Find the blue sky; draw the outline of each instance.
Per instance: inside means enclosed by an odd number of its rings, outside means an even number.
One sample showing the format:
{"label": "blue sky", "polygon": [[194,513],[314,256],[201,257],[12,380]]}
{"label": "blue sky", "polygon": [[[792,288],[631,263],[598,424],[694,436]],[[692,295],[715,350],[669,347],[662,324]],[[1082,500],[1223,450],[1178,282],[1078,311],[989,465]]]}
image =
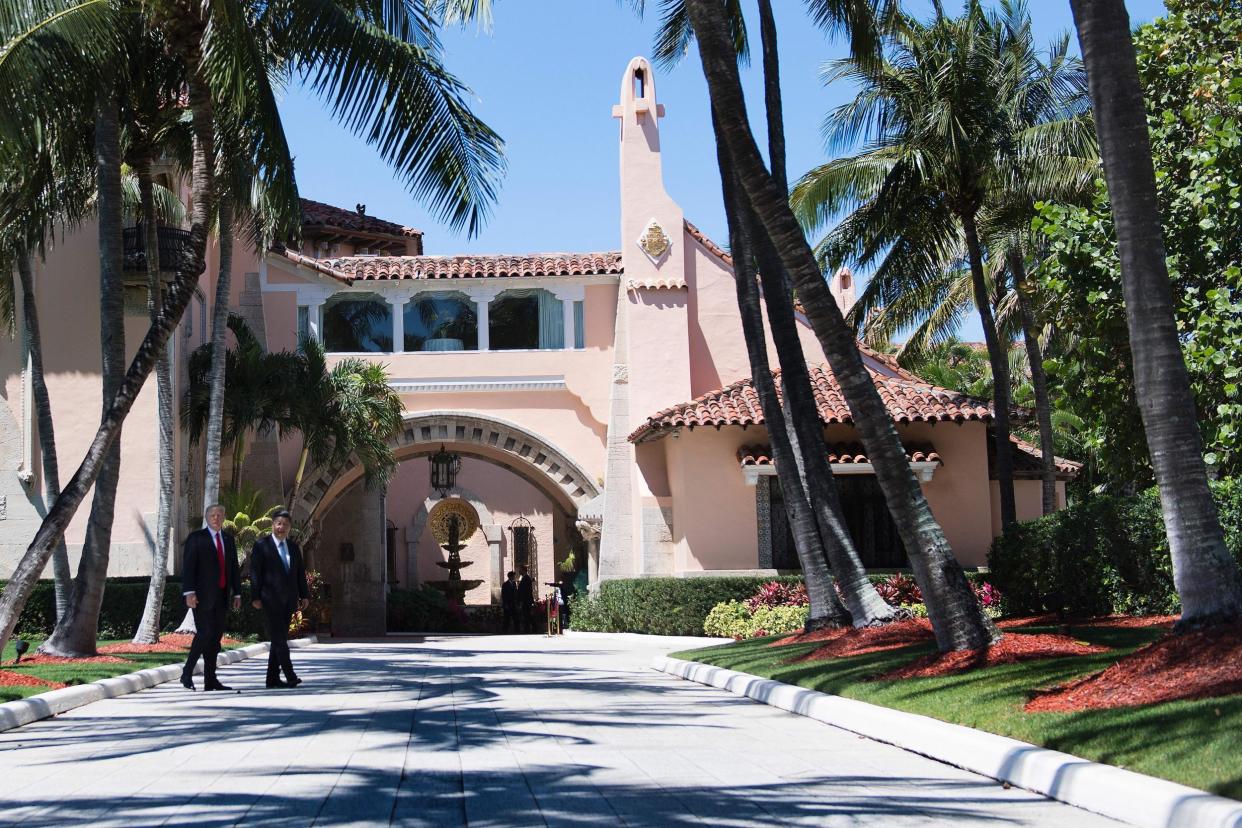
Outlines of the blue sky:
{"label": "blue sky", "polygon": [[[475,112],[505,139],[508,173],[490,220],[476,239],[452,232],[416,203],[368,146],[336,125],[316,98],[294,88],[286,93],[281,108],[303,196],[347,207],[363,201],[369,214],[424,229],[426,250],[430,254],[618,250],[617,126],[609,112],[618,95],[620,76],[632,56],[648,54],[658,23],[655,0],[648,0],[649,14],[640,20],[627,3],[614,0],[499,0],[492,31],[456,30],[445,32],[446,65],[475,92]],[[728,242],[708,113],[708,98],[697,56],[692,52],[679,66],[656,76],[657,95],[668,111],[661,125],[665,186],[689,219],[722,244]],[[825,112],[852,96],[848,87],[824,88],[817,78],[822,62],[843,55],[843,44],[829,40],[806,19],[798,0],[777,0],[790,179],[826,159],[818,129]],[[1030,5],[1038,37],[1042,42],[1073,28],[1068,0],[1036,0]],[[1127,5],[1135,25],[1164,13],[1162,0],[1128,0]],[[762,107],[759,71],[754,66],[745,76],[748,105],[753,113]],[[969,338],[979,338],[976,325],[962,332]]]}

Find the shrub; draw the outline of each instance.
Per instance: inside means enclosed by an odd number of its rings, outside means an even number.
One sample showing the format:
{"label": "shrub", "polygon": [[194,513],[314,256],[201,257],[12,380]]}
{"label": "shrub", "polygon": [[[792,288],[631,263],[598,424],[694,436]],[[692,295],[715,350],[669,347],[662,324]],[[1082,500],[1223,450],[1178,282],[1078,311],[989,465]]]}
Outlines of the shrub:
{"label": "shrub", "polygon": [[728,637],[740,640],[757,637],[795,632],[801,630],[806,624],[809,609],[808,605],[758,605],[752,609],[748,602],[728,601],[719,604],[709,612],[703,626],[703,632],[709,636]]}
{"label": "shrub", "polygon": [[902,573],[893,573],[877,581],[872,579],[879,596],[892,606],[907,606],[923,602],[921,591],[916,582],[909,576]]}
{"label": "shrub", "polygon": [[431,587],[425,586],[417,590],[391,590],[387,597],[387,629],[391,632],[408,632],[447,631],[450,626],[450,618],[445,594]]}
{"label": "shrub", "polygon": [[[1064,610],[1071,615],[1087,616],[1111,613],[1142,614],[1174,614],[1181,608],[1173,583],[1171,557],[1160,510],[1158,492],[1154,488],[1131,497],[1097,496],[1048,516],[1018,525],[996,540],[989,555],[991,578],[1003,594],[1002,604],[1006,614]],[[1242,486],[1237,479],[1212,484],[1229,547],[1235,558],[1242,561]]]}
{"label": "shrub", "polygon": [[755,593],[745,601],[746,607],[752,611],[762,606],[770,607],[787,606],[807,606],[810,602],[804,582],[792,583],[777,581],[771,581],[761,585]]}
{"label": "shrub", "polygon": [[[693,636],[702,635],[703,625],[708,614],[717,604],[728,601],[742,601],[750,597],[764,584],[774,580],[769,578],[739,576],[735,577],[652,578],[612,580],[602,583],[597,596],[578,594],[571,599],[571,628],[576,630]],[[786,576],[775,580],[791,585],[802,582],[799,576]]]}
{"label": "shrub", "polygon": [[[98,639],[129,639],[134,635],[141,620],[149,587],[149,576],[107,578],[99,618]],[[37,583],[18,620],[13,635],[28,638],[44,638],[51,634],[56,622],[54,584],[49,580],[42,580]],[[242,610],[235,612],[230,611],[226,619],[226,632],[240,636],[258,635],[263,632],[262,613],[250,607],[247,585],[243,584]],[[173,631],[185,615],[186,607],[182,596],[180,577],[167,577],[161,612],[161,631]]]}

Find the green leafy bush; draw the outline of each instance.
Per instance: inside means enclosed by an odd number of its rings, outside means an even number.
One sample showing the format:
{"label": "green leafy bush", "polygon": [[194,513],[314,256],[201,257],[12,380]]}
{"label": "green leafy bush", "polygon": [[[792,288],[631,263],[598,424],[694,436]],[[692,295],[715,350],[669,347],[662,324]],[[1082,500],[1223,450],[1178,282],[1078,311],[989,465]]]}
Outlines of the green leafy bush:
{"label": "green leafy bush", "polygon": [[745,602],[727,601],[717,605],[708,614],[703,626],[703,632],[710,636],[734,638],[740,640],[769,635],[792,633],[804,629],[809,611],[809,606],[775,606],[759,605],[752,611]]}
{"label": "green leafy bush", "polygon": [[751,596],[764,584],[775,580],[795,584],[802,580],[798,576],[787,576],[776,579],[759,577],[740,576],[734,577],[654,578],[612,580],[601,583],[598,595],[593,597],[581,593],[571,598],[571,629],[604,632],[629,632],[662,635],[698,636],[703,634],[703,624],[709,612],[718,604],[728,601],[741,601]]}
{"label": "green leafy bush", "polygon": [[387,629],[391,632],[407,632],[448,631],[451,622],[445,594],[431,587],[426,586],[417,590],[392,590],[387,597]]}
{"label": "green leafy bush", "polygon": [[[141,619],[149,586],[149,576],[107,578],[99,620],[98,635],[99,639],[127,639],[133,636]],[[43,638],[51,634],[56,620],[54,585],[50,580],[41,580],[36,585],[16,624],[15,635],[31,638]],[[262,614],[250,606],[247,588],[244,584],[242,609],[228,614],[226,621],[227,633],[242,636],[260,635],[264,632]],[[182,595],[180,578],[170,576],[166,581],[161,614],[161,631],[173,631],[185,615],[186,609]]]}
{"label": "green leafy bush", "polygon": [[[1173,583],[1171,557],[1155,488],[1130,497],[1104,496],[1090,498],[1054,514],[1019,525],[995,542],[989,556],[990,578],[1001,590],[1006,615],[1064,609],[1070,615],[1087,616],[1111,613],[1144,614],[1173,614],[1181,608]],[[1237,479],[1213,483],[1213,490],[1226,532],[1226,540],[1236,559],[1242,560],[1242,486]]]}

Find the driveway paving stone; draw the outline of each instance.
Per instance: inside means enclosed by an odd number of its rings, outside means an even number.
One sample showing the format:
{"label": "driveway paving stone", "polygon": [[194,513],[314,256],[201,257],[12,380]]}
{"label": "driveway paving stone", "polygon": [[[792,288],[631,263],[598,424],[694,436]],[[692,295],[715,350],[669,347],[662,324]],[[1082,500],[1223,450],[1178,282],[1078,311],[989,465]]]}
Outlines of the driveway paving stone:
{"label": "driveway paving stone", "polygon": [[720,825],[914,826],[920,825],[1071,826],[1116,825],[1109,820],[838,729],[650,670],[652,657],[699,644],[703,640],[571,634],[561,637],[394,637],[378,641],[329,641],[293,653],[304,684],[295,690],[264,691],[264,657],[221,669],[222,679],[239,691],[233,694],[190,693],[174,682],[0,734],[0,825],[38,826],[415,825],[438,826]]}

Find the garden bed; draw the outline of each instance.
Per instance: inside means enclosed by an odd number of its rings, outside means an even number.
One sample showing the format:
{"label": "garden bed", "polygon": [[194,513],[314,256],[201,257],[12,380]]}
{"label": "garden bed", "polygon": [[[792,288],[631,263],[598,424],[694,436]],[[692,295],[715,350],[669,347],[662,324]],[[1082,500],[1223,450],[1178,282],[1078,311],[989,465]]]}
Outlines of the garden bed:
{"label": "garden bed", "polygon": [[1023,708],[1028,712],[1071,711],[1142,706],[1181,700],[1207,699],[1242,694],[1242,623],[1231,626],[1168,636],[1134,652],[1102,672],[1078,679],[1046,691],[1041,691]]}
{"label": "garden bed", "polygon": [[[1103,674],[1131,653],[1162,639],[1168,619],[1127,621],[1113,618],[1072,622],[1073,639],[1091,644],[1091,651],[1078,655],[1060,655],[992,665],[962,673],[895,679],[890,676],[922,658],[936,659],[933,641],[926,640],[894,649],[812,660],[803,657],[847,634],[839,631],[748,640],[674,655],[679,657],[976,728],[1237,798],[1242,798],[1242,767],[1237,734],[1242,732],[1242,691],[1219,697],[1160,702],[1144,706],[1033,713],[1024,710],[1035,688],[1066,686],[1085,677]],[[1045,626],[1010,627],[1005,639],[1014,639],[1015,646],[1040,643],[1030,636],[1058,635],[1058,626],[1044,619]]]}

